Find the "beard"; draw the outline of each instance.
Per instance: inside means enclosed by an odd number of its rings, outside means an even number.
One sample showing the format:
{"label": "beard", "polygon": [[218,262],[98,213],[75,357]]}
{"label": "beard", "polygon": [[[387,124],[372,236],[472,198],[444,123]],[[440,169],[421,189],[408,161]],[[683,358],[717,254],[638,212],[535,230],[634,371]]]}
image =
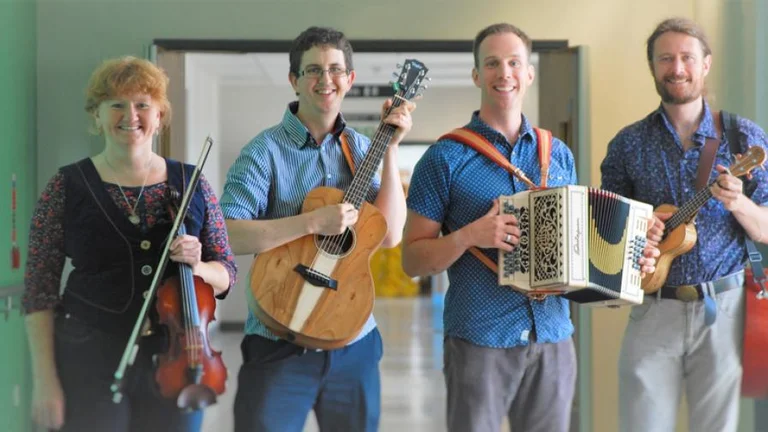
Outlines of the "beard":
{"label": "beard", "polygon": [[666,88],[666,77],[660,80],[658,79],[655,80],[655,86],[658,93],[664,103],[679,105],[685,104],[695,100],[702,96],[703,92],[703,86],[693,80],[688,89],[681,94],[673,94]]}

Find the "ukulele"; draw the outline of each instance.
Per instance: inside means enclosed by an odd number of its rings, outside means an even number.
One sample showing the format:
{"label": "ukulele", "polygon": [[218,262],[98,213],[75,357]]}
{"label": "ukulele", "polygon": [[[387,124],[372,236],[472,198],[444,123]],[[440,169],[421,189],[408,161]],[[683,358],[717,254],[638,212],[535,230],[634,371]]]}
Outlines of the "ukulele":
{"label": "ukulele", "polygon": [[[711,188],[716,181],[712,181],[709,185],[696,193],[693,198],[678,208],[669,204],[663,204],[656,208],[655,212],[666,213],[674,213],[666,222],[662,240],[658,246],[660,253],[656,266],[655,273],[647,274],[642,283],[642,289],[647,294],[655,293],[662,287],[667,278],[672,261],[677,257],[691,250],[697,241],[697,236],[694,219],[698,211],[712,196]],[[745,154],[729,168],[731,175],[738,177],[746,175],[753,169],[762,165],[767,158],[763,147],[754,146],[749,148]]]}

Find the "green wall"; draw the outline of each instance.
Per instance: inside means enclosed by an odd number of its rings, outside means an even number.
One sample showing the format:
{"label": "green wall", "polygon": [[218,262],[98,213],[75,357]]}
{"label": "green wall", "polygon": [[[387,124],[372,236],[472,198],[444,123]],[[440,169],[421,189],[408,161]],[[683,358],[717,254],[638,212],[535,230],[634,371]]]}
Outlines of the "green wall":
{"label": "green wall", "polygon": [[[27,248],[28,226],[36,197],[36,63],[37,6],[35,0],[0,0],[0,149],[2,153],[0,160],[0,292],[23,284],[24,260]],[[7,317],[0,313],[0,336],[3,346],[0,353],[0,432],[22,432],[32,430],[29,413],[30,379],[28,355],[23,320],[18,310],[18,296],[14,296],[14,310]],[[21,266],[17,269],[11,269],[11,174],[17,174],[17,211],[16,220],[18,245],[21,255]],[[5,298],[0,295],[0,311],[5,305]]]}

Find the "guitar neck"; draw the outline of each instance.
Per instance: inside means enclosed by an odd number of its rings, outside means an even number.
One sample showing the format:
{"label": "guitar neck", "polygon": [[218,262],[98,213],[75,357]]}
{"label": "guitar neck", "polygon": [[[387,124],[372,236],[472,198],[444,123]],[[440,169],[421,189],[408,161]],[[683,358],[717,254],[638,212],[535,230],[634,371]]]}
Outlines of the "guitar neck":
{"label": "guitar neck", "polygon": [[714,181],[695,194],[693,198],[686,203],[676,211],[665,224],[665,231],[669,232],[673,230],[684,223],[688,223],[695,215],[702,206],[713,196],[710,188],[714,183]]}
{"label": "guitar neck", "polygon": [[[356,209],[360,208],[365,200],[375,174],[381,163],[390,141],[393,136],[396,129],[394,126],[382,122],[378,127],[373,137],[368,151],[361,164],[357,169],[352,182],[344,197],[344,201],[353,205]],[[395,97],[392,107],[385,115],[401,104],[400,98]]]}

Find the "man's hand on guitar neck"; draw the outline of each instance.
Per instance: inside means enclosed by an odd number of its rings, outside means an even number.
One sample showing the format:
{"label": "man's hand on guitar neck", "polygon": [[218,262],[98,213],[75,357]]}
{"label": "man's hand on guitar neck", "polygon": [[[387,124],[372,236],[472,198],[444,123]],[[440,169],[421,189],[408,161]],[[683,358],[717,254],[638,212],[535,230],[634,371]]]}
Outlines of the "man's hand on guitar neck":
{"label": "man's hand on guitar neck", "polygon": [[[389,144],[391,146],[395,146],[400,143],[405,136],[412,129],[412,120],[411,113],[416,107],[415,103],[408,101],[404,101],[401,105],[393,109],[382,121],[395,127],[396,129],[394,134]],[[393,104],[393,99],[387,99],[382,106],[382,118],[387,111]]]}
{"label": "man's hand on guitar neck", "polygon": [[715,167],[720,174],[710,189],[714,198],[723,203],[724,207],[729,211],[734,212],[744,205],[744,199],[746,196],[742,194],[743,188],[742,181],[737,177],[733,176],[727,168],[721,165]]}
{"label": "man's hand on guitar neck", "polygon": [[[768,207],[756,203],[750,198],[743,194],[743,186],[742,181],[722,165],[717,165],[716,169],[720,173],[715,182],[710,188],[713,197],[722,203],[726,210],[730,211],[739,223],[744,229],[748,237],[756,242],[766,244],[768,239]],[[736,156],[740,159],[740,155]]]}

